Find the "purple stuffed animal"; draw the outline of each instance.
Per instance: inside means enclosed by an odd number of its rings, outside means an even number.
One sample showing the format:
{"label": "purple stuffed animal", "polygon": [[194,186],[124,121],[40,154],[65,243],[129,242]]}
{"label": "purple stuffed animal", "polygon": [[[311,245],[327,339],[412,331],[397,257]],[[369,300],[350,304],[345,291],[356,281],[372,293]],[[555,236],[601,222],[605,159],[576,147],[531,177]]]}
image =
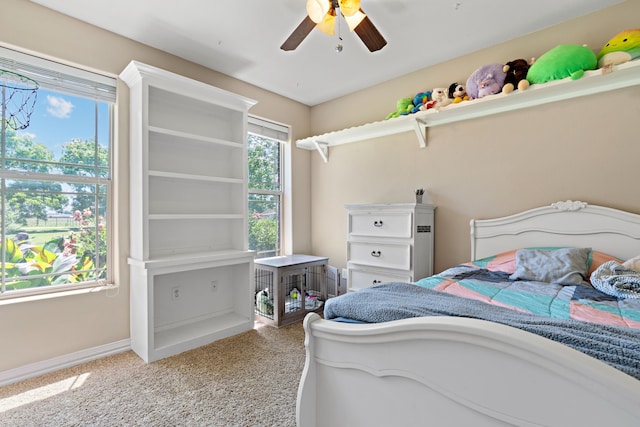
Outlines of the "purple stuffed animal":
{"label": "purple stuffed animal", "polygon": [[503,64],[489,64],[479,68],[471,74],[466,83],[466,90],[471,99],[481,98],[485,96],[500,93],[504,84],[506,74],[503,70]]}

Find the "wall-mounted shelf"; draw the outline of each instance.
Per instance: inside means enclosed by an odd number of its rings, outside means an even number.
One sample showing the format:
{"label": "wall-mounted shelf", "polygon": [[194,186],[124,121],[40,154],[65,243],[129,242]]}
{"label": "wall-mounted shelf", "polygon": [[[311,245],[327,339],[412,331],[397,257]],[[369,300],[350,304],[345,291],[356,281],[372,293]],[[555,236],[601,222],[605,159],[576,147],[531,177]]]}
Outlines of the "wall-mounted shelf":
{"label": "wall-mounted shelf", "polygon": [[615,66],[606,71],[602,69],[587,71],[581,79],[575,80],[569,78],[531,86],[525,91],[516,91],[510,94],[497,94],[474,100],[449,105],[440,110],[431,109],[413,114],[366,124],[303,139],[297,140],[296,146],[300,148],[319,151],[326,163],[328,159],[328,148],[332,146],[356,142],[415,130],[421,148],[426,146],[426,128],[453,122],[481,117],[583,96],[590,95],[640,84],[640,59]]}

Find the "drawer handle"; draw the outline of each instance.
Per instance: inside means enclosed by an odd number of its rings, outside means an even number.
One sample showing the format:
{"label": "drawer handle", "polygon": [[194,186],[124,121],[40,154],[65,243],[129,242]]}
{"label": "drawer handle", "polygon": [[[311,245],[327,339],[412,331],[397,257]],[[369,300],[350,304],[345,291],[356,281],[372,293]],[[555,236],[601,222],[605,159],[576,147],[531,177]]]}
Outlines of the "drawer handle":
{"label": "drawer handle", "polygon": [[374,226],[377,227],[382,227],[383,225],[383,221],[381,220],[378,220],[374,221]]}
{"label": "drawer handle", "polygon": [[380,257],[381,255],[381,251],[372,251],[371,254],[371,256],[376,257]]}

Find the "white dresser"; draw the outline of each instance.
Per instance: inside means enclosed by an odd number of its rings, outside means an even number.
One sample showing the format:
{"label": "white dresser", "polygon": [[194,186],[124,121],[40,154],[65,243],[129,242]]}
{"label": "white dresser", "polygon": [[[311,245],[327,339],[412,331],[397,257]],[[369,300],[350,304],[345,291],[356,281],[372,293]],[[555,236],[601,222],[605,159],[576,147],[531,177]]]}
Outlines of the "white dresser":
{"label": "white dresser", "polygon": [[433,274],[434,216],[435,206],[428,204],[405,203],[407,204],[362,204],[346,205],[348,215],[347,226],[347,245],[348,291],[354,291],[381,283],[392,282],[411,282]]}

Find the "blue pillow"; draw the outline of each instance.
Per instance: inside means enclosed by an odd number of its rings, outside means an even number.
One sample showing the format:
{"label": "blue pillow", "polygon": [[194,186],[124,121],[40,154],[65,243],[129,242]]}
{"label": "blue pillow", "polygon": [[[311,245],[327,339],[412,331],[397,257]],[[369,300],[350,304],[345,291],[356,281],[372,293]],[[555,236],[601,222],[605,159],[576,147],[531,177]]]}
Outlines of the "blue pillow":
{"label": "blue pillow", "polygon": [[510,280],[525,280],[543,282],[564,285],[590,285],[586,282],[589,266],[589,256],[591,252],[591,248],[560,248],[547,250],[541,249],[521,249],[516,252],[516,269],[514,273],[510,275]]}

